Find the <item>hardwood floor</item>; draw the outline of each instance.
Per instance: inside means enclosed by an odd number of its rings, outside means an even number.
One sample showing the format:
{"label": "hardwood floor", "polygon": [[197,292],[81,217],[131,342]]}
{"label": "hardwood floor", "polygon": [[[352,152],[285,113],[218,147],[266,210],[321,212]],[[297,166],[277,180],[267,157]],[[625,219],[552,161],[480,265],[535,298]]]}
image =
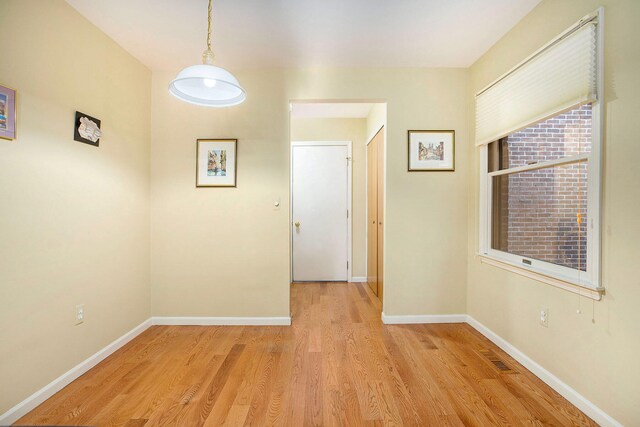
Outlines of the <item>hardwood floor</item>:
{"label": "hardwood floor", "polygon": [[21,419],[17,425],[105,425],[138,426],[178,425],[182,426],[217,425],[357,426],[365,425],[448,426],[597,425],[540,380],[466,324],[383,325],[380,320],[380,303],[365,284],[332,284],[295,284],[291,286],[293,323],[292,327],[176,326],[154,326]]}

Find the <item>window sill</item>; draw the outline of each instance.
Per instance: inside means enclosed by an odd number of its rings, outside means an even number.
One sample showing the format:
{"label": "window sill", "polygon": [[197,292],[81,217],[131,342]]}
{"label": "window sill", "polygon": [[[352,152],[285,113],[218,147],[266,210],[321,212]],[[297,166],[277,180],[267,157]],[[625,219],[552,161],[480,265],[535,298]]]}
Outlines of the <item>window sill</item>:
{"label": "window sill", "polygon": [[593,289],[571,282],[563,280],[542,274],[535,271],[513,265],[509,263],[484,254],[477,254],[481,263],[491,265],[520,275],[570,292],[575,293],[580,295],[597,301],[601,300],[605,292],[604,288],[599,288]]}

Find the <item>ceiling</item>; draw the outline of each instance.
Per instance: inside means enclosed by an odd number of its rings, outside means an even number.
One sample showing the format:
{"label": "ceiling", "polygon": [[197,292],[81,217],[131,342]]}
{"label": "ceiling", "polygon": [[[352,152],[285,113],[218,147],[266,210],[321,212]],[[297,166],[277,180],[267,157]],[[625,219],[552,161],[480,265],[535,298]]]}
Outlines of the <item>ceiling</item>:
{"label": "ceiling", "polygon": [[[276,67],[468,67],[532,9],[541,0],[213,0],[213,48],[218,66],[233,68]],[[69,4],[152,70],[176,70],[200,62],[201,53],[206,48],[207,0],[66,0]]]}
{"label": "ceiling", "polygon": [[291,103],[291,117],[296,119],[305,118],[367,118],[374,104],[372,103],[338,103],[317,102],[313,103]]}

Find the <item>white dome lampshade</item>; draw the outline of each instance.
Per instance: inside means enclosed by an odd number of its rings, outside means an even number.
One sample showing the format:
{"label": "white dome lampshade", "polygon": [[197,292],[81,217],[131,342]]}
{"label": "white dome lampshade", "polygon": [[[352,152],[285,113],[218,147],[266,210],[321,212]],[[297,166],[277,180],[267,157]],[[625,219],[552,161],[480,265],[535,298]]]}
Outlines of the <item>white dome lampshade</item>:
{"label": "white dome lampshade", "polygon": [[236,78],[230,73],[222,68],[207,64],[189,66],[182,70],[177,76],[169,85],[169,92],[179,99],[192,104],[210,107],[224,107],[237,105],[243,102],[246,98],[246,93]]}
{"label": "white dome lampshade", "polygon": [[243,102],[246,97],[246,93],[236,78],[229,72],[222,68],[213,65],[214,55],[211,49],[212,0],[208,1],[208,17],[207,48],[202,55],[202,65],[194,65],[183,69],[169,85],[169,92],[178,99],[196,105],[211,107],[225,107],[237,105]]}

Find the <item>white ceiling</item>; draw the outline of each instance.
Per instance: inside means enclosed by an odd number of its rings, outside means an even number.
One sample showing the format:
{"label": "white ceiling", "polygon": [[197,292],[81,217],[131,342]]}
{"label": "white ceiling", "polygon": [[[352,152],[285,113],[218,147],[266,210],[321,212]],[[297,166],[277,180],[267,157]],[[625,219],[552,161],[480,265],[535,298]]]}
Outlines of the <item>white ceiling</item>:
{"label": "white ceiling", "polygon": [[[230,68],[279,67],[468,67],[534,7],[541,0],[213,0],[213,49],[217,57],[216,65]],[[201,53],[206,47],[207,0],[66,0],[77,10],[152,70],[176,70],[200,62]]]}
{"label": "white ceiling", "polygon": [[367,118],[374,104],[372,103],[337,103],[317,102],[315,103],[291,103],[291,117],[299,119],[302,118]]}

